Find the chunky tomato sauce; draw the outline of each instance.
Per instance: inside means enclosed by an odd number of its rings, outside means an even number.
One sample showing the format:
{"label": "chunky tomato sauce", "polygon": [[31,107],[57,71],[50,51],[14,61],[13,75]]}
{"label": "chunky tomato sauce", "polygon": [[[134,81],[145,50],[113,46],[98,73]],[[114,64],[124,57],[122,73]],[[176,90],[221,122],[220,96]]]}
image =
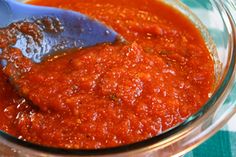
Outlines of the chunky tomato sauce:
{"label": "chunky tomato sauce", "polygon": [[24,140],[48,146],[67,148],[77,148],[94,149],[112,147],[137,142],[157,135],[183,121],[191,115],[197,112],[208,99],[213,88],[214,78],[214,63],[200,33],[191,22],[177,11],[160,1],[150,0],[69,0],[33,0],[32,4],[57,7],[81,12],[99,20],[111,27],[126,39],[128,43],[106,44],[98,45],[94,47],[76,50],[65,55],[50,58],[39,64],[33,64],[27,72],[22,73],[21,77],[17,80],[23,90],[23,94],[26,94],[33,104],[22,97],[10,84],[4,73],[0,70],[0,129]]}

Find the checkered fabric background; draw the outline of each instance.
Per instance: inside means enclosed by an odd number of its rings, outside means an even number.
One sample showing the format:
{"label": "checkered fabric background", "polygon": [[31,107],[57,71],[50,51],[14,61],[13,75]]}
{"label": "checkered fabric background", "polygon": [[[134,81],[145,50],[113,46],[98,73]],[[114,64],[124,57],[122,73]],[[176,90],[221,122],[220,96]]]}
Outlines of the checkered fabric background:
{"label": "checkered fabric background", "polygon": [[204,143],[183,157],[236,157],[236,114],[227,124],[224,128],[223,128],[217,133],[212,137]]}

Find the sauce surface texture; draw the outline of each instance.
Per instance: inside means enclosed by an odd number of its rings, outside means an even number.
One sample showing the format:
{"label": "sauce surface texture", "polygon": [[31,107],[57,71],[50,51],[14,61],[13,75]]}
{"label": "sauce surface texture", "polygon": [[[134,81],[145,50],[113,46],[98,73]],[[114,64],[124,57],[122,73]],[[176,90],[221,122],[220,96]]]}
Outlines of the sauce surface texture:
{"label": "sauce surface texture", "polygon": [[33,0],[31,4],[57,7],[81,12],[101,21],[119,33],[128,41],[124,44],[118,43],[113,45],[105,44],[80,50],[75,50],[67,55],[51,58],[40,64],[34,64],[29,71],[23,74],[19,81],[25,93],[28,93],[29,97],[38,107],[33,106],[26,100],[18,95],[12,87],[2,71],[0,71],[0,129],[24,140],[48,146],[67,148],[73,148],[94,149],[112,147],[141,141],[157,135],[181,122],[199,110],[209,98],[214,82],[214,63],[200,33],[191,22],[177,11],[160,1],[150,0],[69,0]]}

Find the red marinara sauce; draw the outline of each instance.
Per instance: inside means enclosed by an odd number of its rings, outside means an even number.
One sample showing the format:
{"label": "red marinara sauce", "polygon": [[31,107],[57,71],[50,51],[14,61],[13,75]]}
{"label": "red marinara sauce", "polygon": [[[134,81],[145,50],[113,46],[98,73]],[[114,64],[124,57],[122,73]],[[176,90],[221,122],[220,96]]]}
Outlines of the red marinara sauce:
{"label": "red marinara sauce", "polygon": [[104,44],[80,50],[73,50],[73,53],[48,59],[42,63],[33,65],[30,71],[24,74],[20,81],[25,92],[29,93],[29,97],[38,107],[33,106],[18,95],[2,72],[0,72],[0,129],[27,141],[53,147],[91,149],[105,148],[137,142],[157,135],[181,122],[198,111],[207,100],[213,89],[214,79],[214,62],[208,50],[200,33],[188,19],[174,9],[160,1],[152,0],[92,0],[88,1],[82,0],[52,0],[48,1],[42,0],[33,0],[32,4],[57,7],[81,12],[99,20],[110,26],[127,40],[127,44]]}

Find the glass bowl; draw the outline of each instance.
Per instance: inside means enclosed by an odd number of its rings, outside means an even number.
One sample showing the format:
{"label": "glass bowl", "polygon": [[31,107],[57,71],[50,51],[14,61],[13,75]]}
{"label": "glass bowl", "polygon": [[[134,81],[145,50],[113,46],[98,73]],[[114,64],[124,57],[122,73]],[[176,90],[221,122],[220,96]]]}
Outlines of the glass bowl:
{"label": "glass bowl", "polygon": [[[3,156],[17,156],[21,157],[26,156],[48,157],[55,156],[115,156],[120,157],[134,156],[138,157],[147,156],[149,157],[154,156],[179,156],[183,155],[197,146],[206,140],[219,130],[236,112],[236,83],[235,79],[236,71],[235,63],[236,55],[236,17],[231,16],[236,14],[236,6],[234,0],[206,0],[202,1],[182,0],[166,0],[163,2],[170,4],[188,17],[198,27],[202,34],[215,61],[216,89],[207,103],[195,114],[182,123],[162,133],[162,134],[144,141],[128,145],[113,148],[94,150],[74,150],[51,148],[38,145],[23,141],[20,140],[4,132],[0,132],[0,154]],[[23,2],[25,0],[19,0]]]}

